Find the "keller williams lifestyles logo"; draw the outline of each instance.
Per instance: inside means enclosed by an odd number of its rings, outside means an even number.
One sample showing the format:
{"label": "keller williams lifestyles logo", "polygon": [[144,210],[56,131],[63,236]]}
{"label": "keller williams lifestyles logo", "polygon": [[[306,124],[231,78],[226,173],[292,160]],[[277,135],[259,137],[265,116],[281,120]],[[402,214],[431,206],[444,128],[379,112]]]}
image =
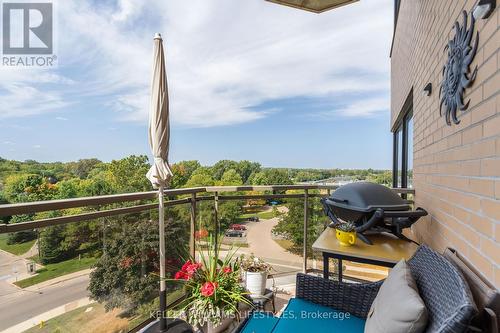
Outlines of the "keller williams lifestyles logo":
{"label": "keller williams lifestyles logo", "polygon": [[1,64],[5,67],[54,67],[56,63],[57,57],[54,53],[54,12],[53,3],[49,2],[8,2],[4,1],[1,6],[2,30],[2,59]]}

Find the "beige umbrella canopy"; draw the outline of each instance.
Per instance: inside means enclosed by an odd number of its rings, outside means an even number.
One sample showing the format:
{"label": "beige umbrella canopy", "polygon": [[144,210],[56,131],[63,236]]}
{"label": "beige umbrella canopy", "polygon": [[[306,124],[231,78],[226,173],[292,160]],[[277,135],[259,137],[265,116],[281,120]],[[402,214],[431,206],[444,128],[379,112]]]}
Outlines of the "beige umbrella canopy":
{"label": "beige umbrella canopy", "polygon": [[159,248],[160,270],[160,309],[161,313],[160,324],[160,331],[166,330],[167,323],[165,315],[166,311],[166,285],[165,280],[166,276],[165,265],[165,230],[163,193],[171,178],[172,174],[168,161],[170,132],[169,119],[168,96],[164,54],[161,35],[157,33],[154,38],[153,76],[152,75],[149,129],[149,140],[154,159],[154,163],[148,172],[147,177],[151,182],[154,187],[159,189]]}
{"label": "beige umbrella canopy", "polygon": [[149,125],[149,141],[154,158],[154,164],[148,172],[147,177],[151,182],[155,188],[166,187],[172,175],[168,160],[170,134],[169,115],[168,95],[164,54],[161,35],[156,33],[154,41],[153,78],[152,76]]}

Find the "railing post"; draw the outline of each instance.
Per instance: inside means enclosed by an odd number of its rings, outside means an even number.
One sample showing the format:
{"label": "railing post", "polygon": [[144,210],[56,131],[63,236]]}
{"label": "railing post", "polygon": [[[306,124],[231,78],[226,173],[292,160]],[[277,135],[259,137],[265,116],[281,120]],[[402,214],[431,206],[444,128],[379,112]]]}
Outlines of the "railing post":
{"label": "railing post", "polygon": [[[324,222],[324,229],[326,229],[327,228],[329,224],[328,219],[325,219]],[[332,189],[330,188],[328,188],[327,191],[327,197],[330,197],[331,195],[331,193]]]}
{"label": "railing post", "polygon": [[191,217],[190,224],[190,254],[194,259],[195,255],[195,233],[196,213],[196,193],[192,193],[191,196],[191,209],[190,213]]}
{"label": "railing post", "polygon": [[214,236],[215,244],[216,249],[218,245],[218,241],[220,230],[220,226],[218,217],[219,207],[219,194],[216,190],[216,192],[214,192],[214,213],[215,233],[215,238]]}
{"label": "railing post", "polygon": [[308,202],[309,200],[308,195],[308,191],[306,188],[304,191],[304,213],[303,234],[303,273],[305,274],[307,271],[307,246],[308,248],[307,239],[308,220],[309,218]]}

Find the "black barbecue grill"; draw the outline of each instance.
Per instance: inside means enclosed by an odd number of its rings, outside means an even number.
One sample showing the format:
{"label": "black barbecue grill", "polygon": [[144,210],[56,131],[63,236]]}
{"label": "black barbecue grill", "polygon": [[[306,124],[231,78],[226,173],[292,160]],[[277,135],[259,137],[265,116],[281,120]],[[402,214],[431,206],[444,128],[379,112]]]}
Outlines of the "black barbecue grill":
{"label": "black barbecue grill", "polygon": [[371,245],[372,243],[367,236],[371,233],[377,233],[386,232],[391,233],[404,240],[412,241],[402,234],[402,230],[409,227],[421,217],[427,215],[427,211],[420,207],[413,211],[408,202],[402,198],[392,190],[382,185],[366,182],[355,182],[343,186],[332,193],[330,197],[321,199],[326,214],[332,221],[329,227],[334,227],[343,221],[348,222],[352,222],[355,224],[358,237],[366,243]]}

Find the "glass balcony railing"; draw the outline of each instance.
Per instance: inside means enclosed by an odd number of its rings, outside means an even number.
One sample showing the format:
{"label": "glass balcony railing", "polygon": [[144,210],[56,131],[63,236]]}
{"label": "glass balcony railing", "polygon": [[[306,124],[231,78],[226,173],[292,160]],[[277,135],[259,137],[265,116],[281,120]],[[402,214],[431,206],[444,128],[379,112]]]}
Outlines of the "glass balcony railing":
{"label": "glass balcony railing", "polygon": [[[0,331],[13,332],[75,332],[79,331],[106,332],[135,331],[154,319],[158,308],[159,261],[158,256],[158,212],[157,191],[71,199],[0,205],[0,216],[16,216],[17,223],[0,224],[0,242],[13,243],[10,253],[0,250]],[[238,255],[254,254],[269,263],[273,268],[267,285],[276,291],[278,300],[290,298],[294,292],[295,274],[300,271],[318,275],[323,271],[321,255],[312,250],[312,244],[329,222],[318,200],[335,190],[335,186],[313,185],[208,187],[165,190],[166,276],[171,279],[189,255],[197,256],[206,249],[208,237],[217,235],[222,250],[236,249]],[[343,268],[345,278],[370,280],[383,278],[387,270],[373,266],[368,267],[347,262],[340,268],[331,260],[330,273]],[[184,297],[178,283],[167,281],[167,304],[173,304]],[[398,193],[413,194],[413,190],[395,189]]]}

